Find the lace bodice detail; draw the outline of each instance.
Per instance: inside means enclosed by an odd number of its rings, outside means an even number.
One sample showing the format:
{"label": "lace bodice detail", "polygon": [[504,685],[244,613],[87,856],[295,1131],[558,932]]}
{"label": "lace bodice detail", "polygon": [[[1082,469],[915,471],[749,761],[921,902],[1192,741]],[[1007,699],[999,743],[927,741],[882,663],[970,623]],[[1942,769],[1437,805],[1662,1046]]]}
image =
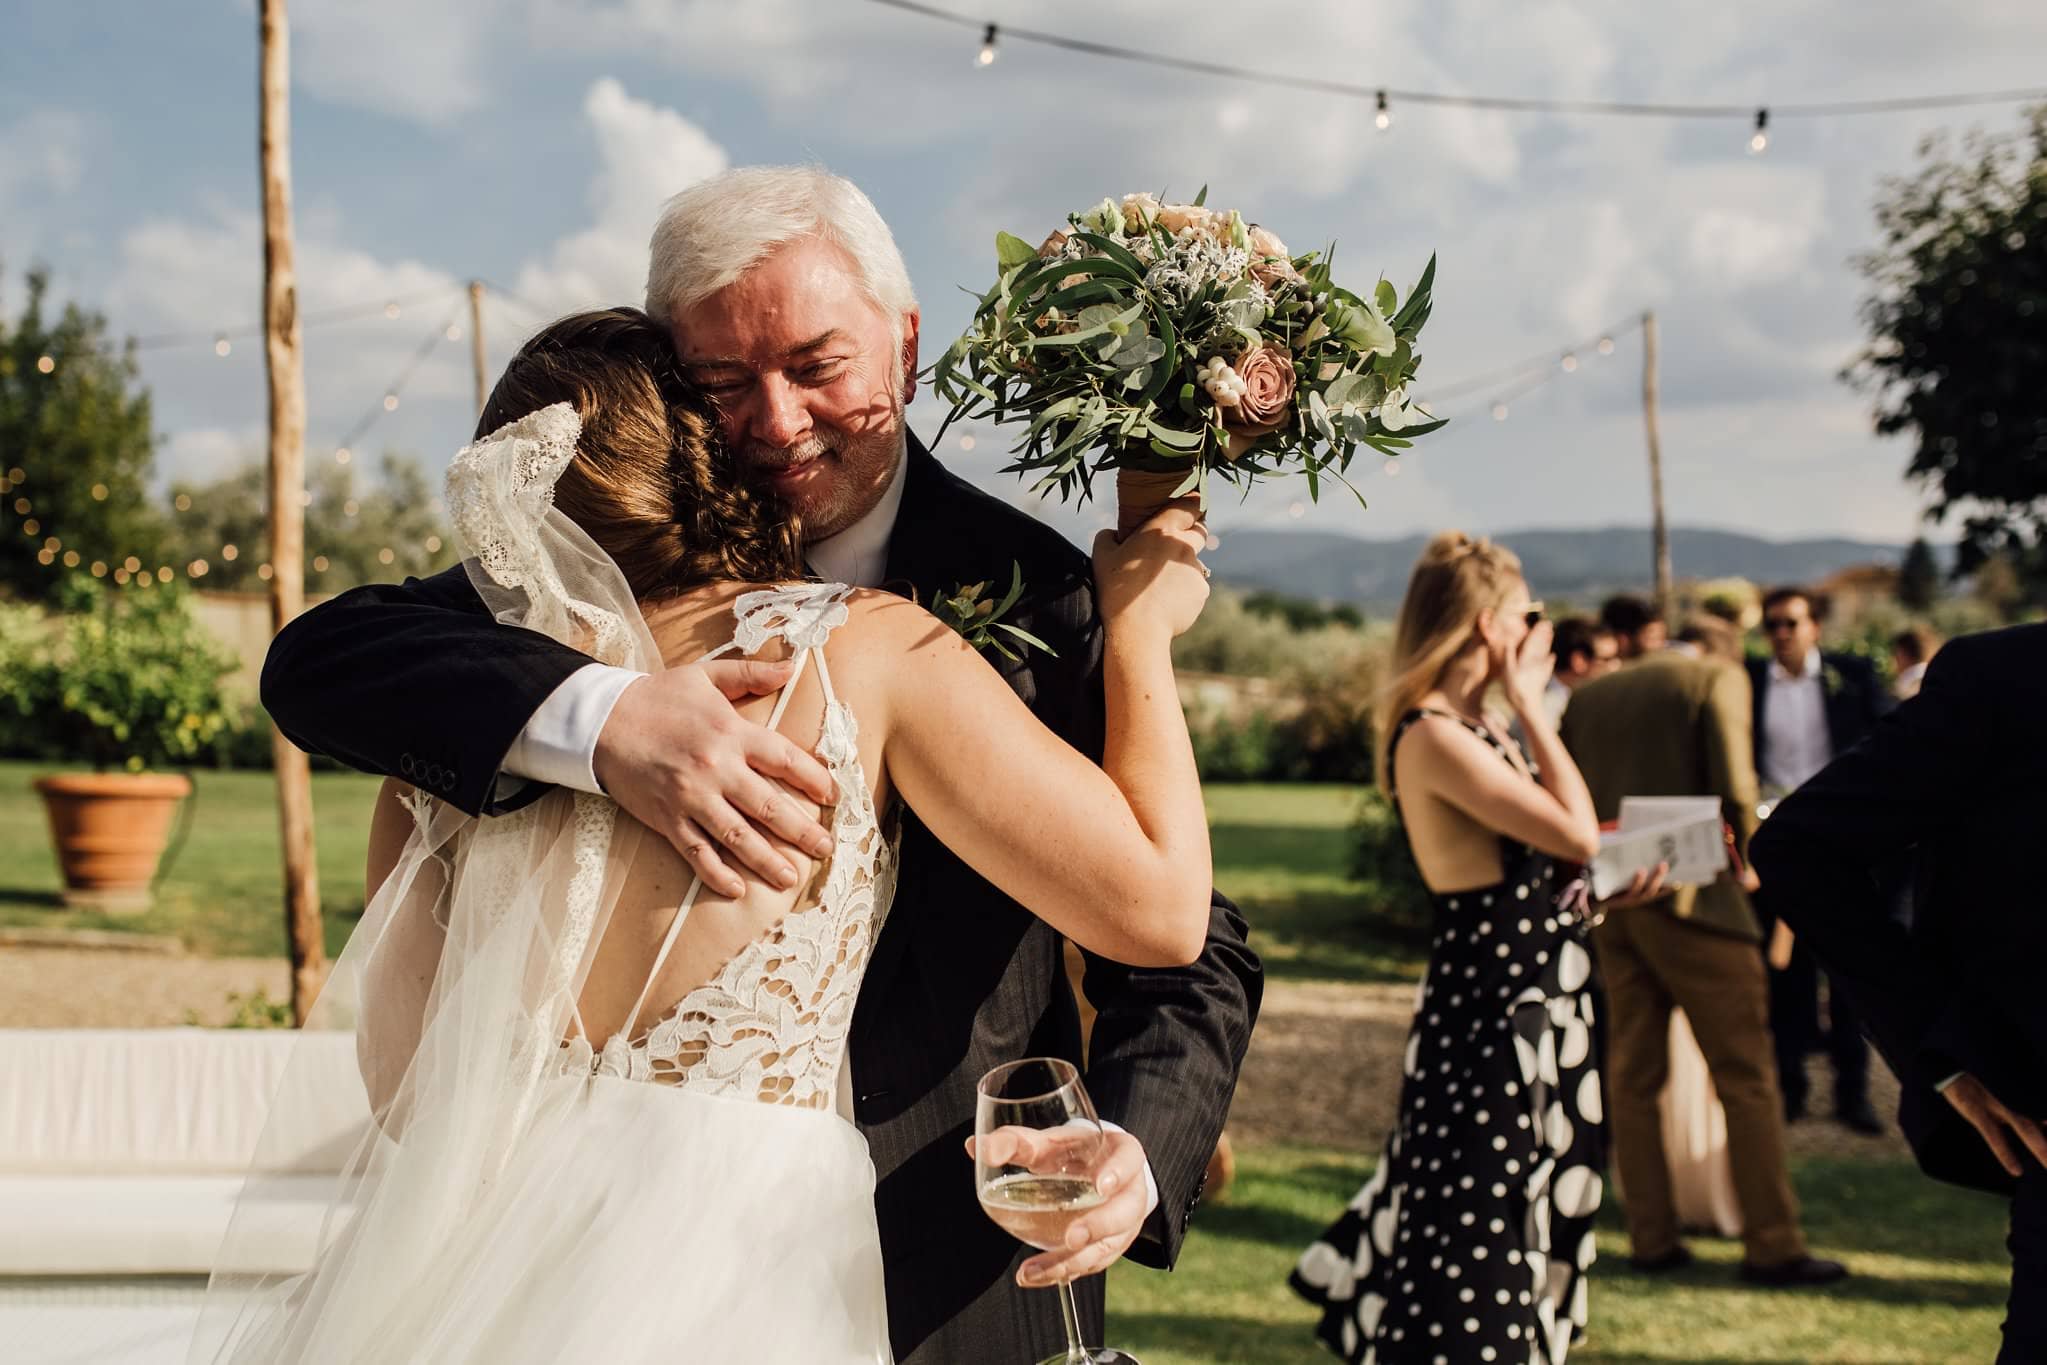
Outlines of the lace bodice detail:
{"label": "lace bodice detail", "polygon": [[[833,692],[822,648],[831,631],[847,619],[846,586],[798,585],[744,594],[735,604],[736,630],[730,649],[750,655],[772,638],[784,639],[802,662],[817,667],[826,700],[817,753],[838,784],[840,800],[830,821],[834,847],[808,892],[771,932],[747,945],[719,971],[649,1023],[634,1019],[597,1049],[581,1035],[562,1047],[563,1071],[660,1082],[732,1097],[821,1109],[833,1108],[859,988],[875,941],[894,895],[897,859],[895,835],[882,827],[859,756],[857,720]],[[694,883],[668,942],[699,893]]]}

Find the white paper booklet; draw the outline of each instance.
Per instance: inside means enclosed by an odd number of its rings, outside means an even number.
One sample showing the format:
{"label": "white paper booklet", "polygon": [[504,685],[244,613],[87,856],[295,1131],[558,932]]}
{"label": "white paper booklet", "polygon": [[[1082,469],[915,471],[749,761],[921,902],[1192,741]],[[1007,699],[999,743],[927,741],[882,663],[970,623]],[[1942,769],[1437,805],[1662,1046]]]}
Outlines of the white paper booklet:
{"label": "white paper booklet", "polygon": [[1669,863],[1667,886],[1699,886],[1715,880],[1728,865],[1721,820],[1721,803],[1715,797],[1627,797],[1622,799],[1617,831],[1601,832],[1599,850],[1590,867],[1593,896],[1603,899],[1626,887],[1636,872],[1654,868],[1659,863]]}

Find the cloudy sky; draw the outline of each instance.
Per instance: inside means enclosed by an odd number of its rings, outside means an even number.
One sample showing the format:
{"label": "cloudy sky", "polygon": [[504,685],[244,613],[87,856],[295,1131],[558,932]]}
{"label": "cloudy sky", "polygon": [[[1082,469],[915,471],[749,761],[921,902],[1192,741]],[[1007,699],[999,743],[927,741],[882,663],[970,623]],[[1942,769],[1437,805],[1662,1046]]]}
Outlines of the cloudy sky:
{"label": "cloudy sky", "polygon": [[[1897,540],[1914,533],[1919,498],[1899,477],[1907,452],[1868,434],[1866,401],[1834,378],[1858,344],[1853,254],[1872,242],[1870,204],[1881,176],[1910,168],[1919,139],[1939,127],[2012,127],[2013,109],[1776,122],[1766,155],[1748,155],[1745,124],[1515,116],[1408,107],[1380,134],[1365,104],[1115,63],[1012,41],[982,70],[976,34],[856,0],[294,0],[294,158],[303,307],[311,314],[397,299],[399,311],[307,331],[312,454],[319,459],[373,414],[356,450],[407,449],[440,469],[471,423],[468,336],[429,348],[388,414],[382,397],[428,337],[468,323],[460,283],[479,276],[495,286],[485,321],[493,366],[540,320],[575,306],[639,300],[647,230],[663,197],[729,164],[818,160],[860,182],[895,228],[924,304],[927,362],[965,322],[1000,228],[1036,240],[1068,210],[1138,187],[1242,207],[1298,249],[1336,240],[1340,276],[1363,288],[1382,272],[1405,288],[1433,250],[1441,264],[1422,380],[1440,387],[1568,344],[1653,307],[1661,322],[1665,475],[1673,520],[1785,536],[1826,531]],[[59,294],[104,311],[120,333],[202,339],[145,351],[169,477],[227,472],[259,452],[264,395],[259,346],[242,339],[222,358],[206,338],[259,316],[255,17],[249,0],[98,0],[91,5],[10,3],[0,60],[0,307],[18,307],[20,268],[47,263]],[[1901,0],[1640,5],[1615,0],[1247,3],[958,0],[958,12],[1126,45],[1347,82],[1467,93],[1754,104],[2038,85],[2047,54],[2047,8],[2032,0],[1959,0],[1932,12]],[[1384,536],[1452,524],[1485,531],[1646,521],[1638,337],[1629,333],[1493,417],[1485,389],[1442,404],[1457,420],[1389,474],[1375,463],[1360,471],[1369,511],[1342,495],[1305,510],[1285,485],[1216,511],[1218,528],[1301,525]],[[942,456],[1006,494],[996,434],[954,432]],[[912,416],[927,435],[939,416],[927,395]]]}

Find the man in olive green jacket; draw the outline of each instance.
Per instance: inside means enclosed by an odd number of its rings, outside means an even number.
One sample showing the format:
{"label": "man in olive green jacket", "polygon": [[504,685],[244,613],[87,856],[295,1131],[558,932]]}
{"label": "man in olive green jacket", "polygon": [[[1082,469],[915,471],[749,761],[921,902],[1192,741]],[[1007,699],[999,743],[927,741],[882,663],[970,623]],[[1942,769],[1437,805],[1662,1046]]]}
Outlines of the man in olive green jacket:
{"label": "man in olive green jacket", "polygon": [[[1609,1037],[1607,1084],[1615,1163],[1624,1191],[1634,1264],[1647,1271],[1674,1269],[1692,1260],[1679,1238],[1658,1100],[1668,1075],[1670,1014],[1684,1009],[1726,1113],[1732,1173],[1743,1224],[1745,1281],[1783,1287],[1829,1283],[1847,1273],[1839,1264],[1808,1256],[1786,1162],[1783,1114],[1768,1018],[1767,985],[1758,924],[1740,880],[1732,871],[1707,886],[1680,888],[1661,901],[1614,913],[1593,935],[1606,986]],[[1616,599],[1603,614],[1616,629],[1627,667],[1578,689],[1562,721],[1562,736],[1587,781],[1601,821],[1615,820],[1624,796],[1718,796],[1742,856],[1757,824],[1749,681],[1739,667],[1673,652],[1644,653],[1641,640],[1657,618],[1636,599]]]}

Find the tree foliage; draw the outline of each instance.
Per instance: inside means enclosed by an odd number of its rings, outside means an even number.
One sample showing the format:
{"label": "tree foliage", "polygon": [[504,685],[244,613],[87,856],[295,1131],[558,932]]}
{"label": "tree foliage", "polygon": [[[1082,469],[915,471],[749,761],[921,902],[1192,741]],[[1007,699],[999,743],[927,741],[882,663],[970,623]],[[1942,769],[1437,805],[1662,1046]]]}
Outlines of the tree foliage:
{"label": "tree foliage", "polygon": [[[108,337],[104,318],[71,305],[48,317],[48,274],[33,269],[26,275],[26,301],[14,322],[0,312],[0,562],[0,585],[25,598],[44,599],[64,574],[61,553],[74,549],[85,559],[119,563],[131,555],[158,564],[163,525],[147,494],[154,447],[149,393],[141,386],[131,344],[117,347]],[[54,538],[53,564],[37,558]]]}
{"label": "tree foliage", "polygon": [[2024,128],[2006,136],[1971,135],[1956,145],[1944,137],[1928,139],[1916,174],[1887,180],[1875,208],[1883,242],[1857,262],[1874,287],[1861,309],[1871,340],[1848,373],[1875,395],[1875,426],[1882,434],[1911,433],[1917,441],[1907,472],[1934,496],[1927,515],[1937,522],[1956,512],[1963,517],[1958,572],[1971,573],[1993,555],[2008,553],[2037,571],[2047,565],[2047,320],[2047,105],[2030,111]]}
{"label": "tree foliage", "polygon": [[[353,468],[320,461],[308,472],[305,532],[307,588],[313,592],[334,592],[361,584],[435,572],[454,563],[456,558],[431,482],[416,459],[386,452],[376,480],[358,483]],[[261,463],[254,463],[208,484],[178,482],[171,487],[176,564],[183,568],[200,559],[208,565],[200,585],[215,590],[260,590],[259,565],[268,559],[266,473]]]}

